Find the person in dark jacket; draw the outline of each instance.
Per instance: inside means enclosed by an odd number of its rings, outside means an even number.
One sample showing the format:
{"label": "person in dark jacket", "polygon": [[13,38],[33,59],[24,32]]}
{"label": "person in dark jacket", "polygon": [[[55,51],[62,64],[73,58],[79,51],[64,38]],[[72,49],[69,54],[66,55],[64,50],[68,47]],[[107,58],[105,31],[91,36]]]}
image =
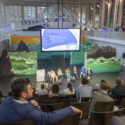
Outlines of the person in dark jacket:
{"label": "person in dark jacket", "polygon": [[120,95],[125,95],[125,86],[123,84],[122,86],[122,82],[120,78],[121,77],[117,77],[115,81],[116,86],[115,87],[111,89],[110,93],[109,93],[111,96],[112,97],[115,99],[116,99],[117,103],[120,103],[118,102],[119,98]]}
{"label": "person in dark jacket", "polygon": [[78,109],[74,107],[70,106],[63,109],[58,110],[53,112],[47,113],[43,112],[38,104],[35,100],[29,101],[28,101],[33,95],[33,91],[32,87],[30,83],[30,80],[26,78],[27,79],[19,79],[15,80],[11,86],[11,88],[12,96],[10,96],[6,97],[2,103],[1,102],[0,109],[0,122],[2,123],[13,122],[27,120],[32,120],[37,124],[55,123],[56,122],[68,116],[73,114],[75,112],[80,112],[82,116],[82,112]]}

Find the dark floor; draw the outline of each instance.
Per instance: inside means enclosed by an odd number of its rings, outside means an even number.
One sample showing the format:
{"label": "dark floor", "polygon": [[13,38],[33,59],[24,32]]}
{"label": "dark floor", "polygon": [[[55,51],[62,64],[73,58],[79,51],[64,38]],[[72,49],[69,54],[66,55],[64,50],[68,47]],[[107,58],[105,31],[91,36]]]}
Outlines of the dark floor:
{"label": "dark floor", "polygon": [[[36,75],[31,75],[33,76],[22,76],[8,77],[4,77],[0,78],[0,91],[2,91],[3,95],[4,95],[6,96],[10,90],[11,81],[13,81],[15,79],[22,77],[22,78],[24,77],[28,77],[30,79],[33,86],[33,87],[38,88],[39,88],[41,83],[44,83],[42,82],[37,82],[36,79]],[[108,81],[111,85],[112,88],[115,84],[114,83],[115,78],[120,75],[118,74],[120,73],[99,73],[97,74],[93,74],[92,80],[90,81],[91,85],[95,88],[97,88],[100,82],[100,80],[104,79],[104,80]],[[77,89],[78,85],[80,84],[80,80],[76,80],[76,82],[71,83],[73,84],[73,88]],[[68,82],[66,80],[62,82],[61,89],[67,88],[66,87]]]}

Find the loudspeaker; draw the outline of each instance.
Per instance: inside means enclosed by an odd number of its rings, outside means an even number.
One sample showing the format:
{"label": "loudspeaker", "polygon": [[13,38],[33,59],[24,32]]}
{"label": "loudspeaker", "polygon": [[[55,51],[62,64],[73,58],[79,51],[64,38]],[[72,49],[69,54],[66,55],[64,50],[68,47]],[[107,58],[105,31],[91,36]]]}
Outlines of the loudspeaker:
{"label": "loudspeaker", "polygon": [[122,58],[125,58],[125,53],[123,53],[122,56]]}

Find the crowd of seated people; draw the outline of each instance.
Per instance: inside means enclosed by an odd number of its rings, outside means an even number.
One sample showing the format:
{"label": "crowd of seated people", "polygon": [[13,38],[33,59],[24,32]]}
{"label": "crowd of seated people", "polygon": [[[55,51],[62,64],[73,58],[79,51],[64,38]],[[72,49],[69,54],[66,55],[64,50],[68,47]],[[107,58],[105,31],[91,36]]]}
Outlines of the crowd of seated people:
{"label": "crowd of seated people", "polygon": [[56,76],[56,72],[53,70],[48,71],[47,74],[46,80],[47,78],[47,80],[45,81],[54,83],[56,80],[56,82],[60,82],[61,83],[64,79],[65,81],[65,77],[68,82],[71,81],[75,80],[79,80],[83,78],[87,78],[89,80],[93,79],[92,78],[93,73],[91,69],[89,67],[86,72],[86,69],[83,65],[82,68],[80,70],[80,74],[79,74],[76,66],[72,66],[74,67],[70,69],[68,66],[65,70],[65,71],[64,75],[61,69],[62,68],[58,68],[57,70],[57,74]]}
{"label": "crowd of seated people", "polygon": [[[48,120],[47,117],[43,118],[45,119],[40,118],[41,116],[48,116],[48,114],[44,113],[40,108],[39,110],[40,107],[36,101],[32,100],[30,104],[27,100],[32,97],[33,91],[33,90],[30,84],[30,80],[26,78],[27,79],[19,79],[15,80],[11,87],[11,96],[7,97],[2,103],[0,107],[0,111],[4,112],[2,113],[4,114],[0,114],[0,122],[7,122],[16,121],[17,119],[24,120],[24,117],[20,116],[13,111],[15,107],[16,111],[17,110],[21,109],[20,113],[23,114],[24,112],[22,111],[26,110],[25,113],[29,112],[29,110],[32,110],[33,112],[29,114],[26,114],[25,118],[29,118],[33,120],[37,123],[46,123],[46,120],[53,123],[55,121]],[[71,83],[68,83],[67,88],[63,90],[60,90],[60,85],[58,84],[53,83],[51,89],[45,88],[47,87],[43,84],[42,83],[41,88],[38,92],[39,95],[48,95],[48,98],[59,97],[63,97],[76,94],[77,102],[80,103],[82,102],[82,97],[86,97],[90,98],[91,103],[89,109],[91,110],[89,112],[93,111],[95,106],[96,102],[110,102],[118,99],[119,94],[123,94],[125,95],[125,85],[122,85],[122,82],[120,78],[116,78],[116,87],[112,88],[111,90],[110,85],[107,81],[103,80],[101,80],[101,82],[100,86],[97,91],[94,91],[92,86],[88,85],[88,79],[86,78],[82,78],[82,82],[83,83],[79,84],[78,89],[73,89],[73,88]],[[57,121],[61,119],[61,115],[64,115],[64,117],[69,116],[59,113],[58,115],[58,111],[56,112],[52,112],[50,115],[50,117],[54,117],[55,120]],[[76,112],[80,112],[80,110],[76,109],[76,110],[68,107],[66,113],[66,115],[69,111],[70,110],[75,110]],[[56,120],[55,115],[53,116],[53,115],[53,113],[57,113],[55,114],[60,116]],[[12,118],[11,113],[12,113],[18,116]],[[8,115],[8,118],[2,118],[6,115]],[[62,110],[61,112],[65,111],[65,109],[60,109]],[[5,107],[6,105],[8,110],[5,109]],[[121,90],[122,90],[121,93],[118,92]],[[13,103],[14,105],[12,106],[11,104]],[[16,90],[18,87],[18,91]],[[26,109],[24,108],[26,105]],[[38,118],[34,117],[37,116]],[[115,90],[120,90],[118,91]],[[23,106],[20,105],[22,104]],[[34,107],[35,105],[35,109]],[[10,108],[11,106],[11,110]]]}
{"label": "crowd of seated people", "polygon": [[65,108],[62,108],[62,109],[47,113],[42,111],[40,108],[39,104],[34,100],[29,100],[31,99],[33,95],[33,91],[32,87],[30,83],[30,80],[26,78],[24,79],[20,78],[20,79],[13,80],[15,81],[11,84],[11,90],[12,96],[9,96],[4,99],[0,105],[0,112],[3,112],[1,113],[0,114],[0,123],[16,122],[26,120],[30,120],[34,121],[36,125],[42,124],[53,123],[54,123],[60,120],[65,118],[65,117],[73,115],[75,113],[80,113],[80,119],[82,116],[82,111],[72,106],[69,106]]}

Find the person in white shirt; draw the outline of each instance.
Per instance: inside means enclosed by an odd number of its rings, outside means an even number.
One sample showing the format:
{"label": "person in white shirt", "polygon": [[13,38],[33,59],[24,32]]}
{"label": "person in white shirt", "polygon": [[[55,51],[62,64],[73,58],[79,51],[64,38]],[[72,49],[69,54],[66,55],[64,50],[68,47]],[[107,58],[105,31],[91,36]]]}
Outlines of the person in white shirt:
{"label": "person in white shirt", "polygon": [[61,82],[63,79],[63,74],[61,68],[58,68],[57,72],[58,78],[58,82]]}
{"label": "person in white shirt", "polygon": [[70,82],[67,86],[67,89],[64,90],[64,94],[67,95],[75,95],[75,91],[76,90],[72,89],[72,84]]}
{"label": "person in white shirt", "polygon": [[41,86],[41,90],[39,90],[39,95],[48,95],[48,92],[45,87],[43,83]]}
{"label": "person in white shirt", "polygon": [[54,83],[55,78],[57,82],[58,81],[58,77],[54,71],[52,69],[50,72],[51,79],[52,77],[52,82]]}

